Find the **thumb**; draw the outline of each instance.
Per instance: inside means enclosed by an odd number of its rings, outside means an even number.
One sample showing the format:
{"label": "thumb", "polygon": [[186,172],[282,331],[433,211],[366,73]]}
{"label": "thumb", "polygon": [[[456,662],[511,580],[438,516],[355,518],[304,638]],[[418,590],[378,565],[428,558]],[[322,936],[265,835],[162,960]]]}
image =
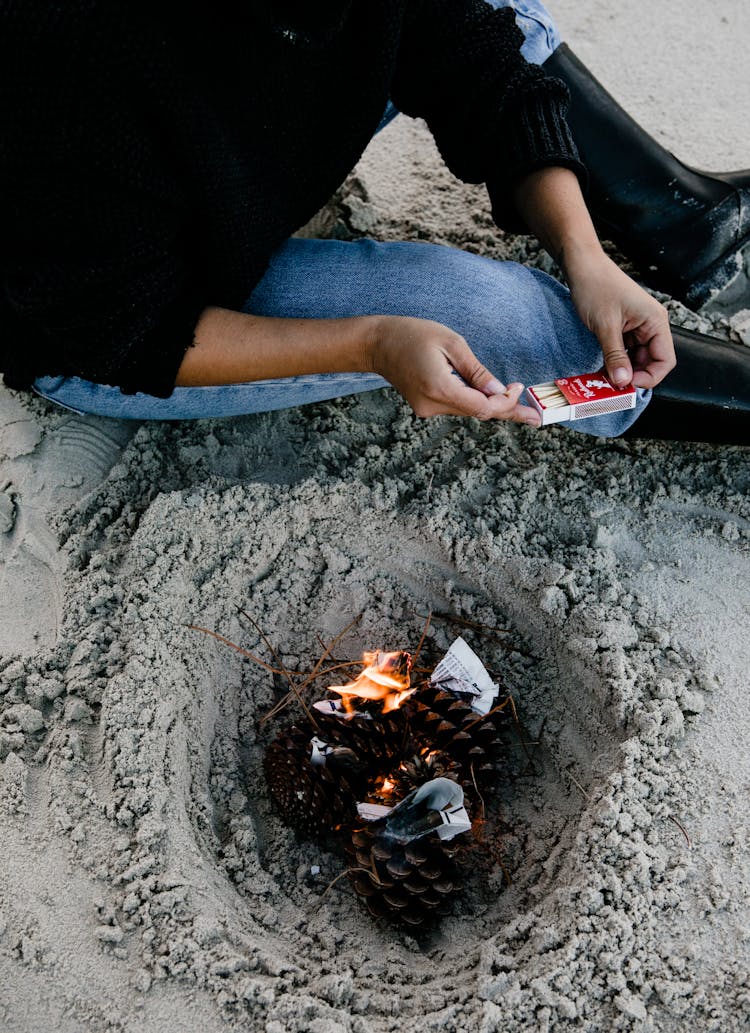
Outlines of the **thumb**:
{"label": "thumb", "polygon": [[622,387],[627,386],[632,381],[633,373],[631,362],[625,348],[621,329],[617,326],[611,326],[597,331],[597,336],[603,353],[605,366],[608,377],[614,385]]}

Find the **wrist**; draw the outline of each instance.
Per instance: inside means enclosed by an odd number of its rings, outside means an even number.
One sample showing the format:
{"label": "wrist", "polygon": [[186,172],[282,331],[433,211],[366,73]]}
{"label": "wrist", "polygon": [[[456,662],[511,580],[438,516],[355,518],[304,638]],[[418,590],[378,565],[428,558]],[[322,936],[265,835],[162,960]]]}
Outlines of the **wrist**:
{"label": "wrist", "polygon": [[563,238],[559,246],[558,254],[554,256],[563,272],[566,280],[569,284],[581,275],[585,275],[594,267],[609,262],[609,258],[595,234],[577,235]]}
{"label": "wrist", "polygon": [[374,315],[372,316],[362,317],[363,321],[361,340],[361,367],[364,372],[382,374],[381,359],[382,343],[386,335],[386,329],[393,317],[385,315]]}

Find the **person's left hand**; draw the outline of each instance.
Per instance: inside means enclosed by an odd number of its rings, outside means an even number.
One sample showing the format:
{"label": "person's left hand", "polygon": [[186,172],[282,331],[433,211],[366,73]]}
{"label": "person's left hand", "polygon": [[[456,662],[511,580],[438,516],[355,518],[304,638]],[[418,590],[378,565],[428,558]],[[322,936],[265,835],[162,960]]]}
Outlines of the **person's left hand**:
{"label": "person's left hand", "polygon": [[575,256],[565,254],[565,271],[572,298],[582,321],[596,336],[601,346],[607,375],[616,386],[626,386],[631,382],[638,388],[653,388],[676,366],[675,352],[666,309],[623,272],[604,252],[599,250]]}

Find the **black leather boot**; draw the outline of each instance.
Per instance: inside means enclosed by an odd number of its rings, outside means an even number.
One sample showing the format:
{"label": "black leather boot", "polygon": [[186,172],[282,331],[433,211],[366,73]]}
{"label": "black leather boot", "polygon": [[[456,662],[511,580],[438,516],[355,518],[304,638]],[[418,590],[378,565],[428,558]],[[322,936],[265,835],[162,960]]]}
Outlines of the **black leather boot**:
{"label": "black leather boot", "polygon": [[648,438],[750,445],[750,347],[718,339],[678,327],[672,326],[678,365],[654,391],[652,399],[645,411],[625,434],[625,438]]}
{"label": "black leather boot", "polygon": [[569,123],[590,177],[587,201],[599,232],[639,266],[645,282],[696,308],[705,303],[714,292],[733,287],[732,296],[723,307],[742,307],[742,292],[747,290],[750,305],[750,280],[744,279],[750,269],[750,173],[746,171],[714,175],[689,168],[647,134],[616,102],[564,43],[543,63],[545,71],[565,81],[571,93]]}

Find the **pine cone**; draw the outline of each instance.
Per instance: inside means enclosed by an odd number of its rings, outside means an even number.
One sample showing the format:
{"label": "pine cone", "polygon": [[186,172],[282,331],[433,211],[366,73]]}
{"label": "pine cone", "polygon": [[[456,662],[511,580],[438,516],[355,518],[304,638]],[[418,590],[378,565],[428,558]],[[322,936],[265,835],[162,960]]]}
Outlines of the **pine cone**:
{"label": "pine cone", "polygon": [[341,825],[350,822],[356,813],[356,802],[365,790],[367,778],[364,766],[356,754],[345,747],[336,747],[326,755],[325,763],[313,764],[311,739],[315,732],[310,726],[304,727],[292,726],[283,732],[267,747],[264,758],[264,770],[271,795],[278,806],[284,821],[306,836],[315,837],[329,833]]}
{"label": "pine cone", "polygon": [[462,848],[456,840],[444,842],[434,833],[403,845],[383,833],[384,822],[362,823],[354,828],[345,848],[350,862],[349,876],[356,892],[374,917],[383,917],[414,927],[422,926],[449,912],[457,889],[457,869],[454,859]]}
{"label": "pine cone", "polygon": [[386,714],[381,714],[375,705],[347,719],[333,714],[316,715],[320,725],[319,737],[330,743],[351,749],[360,759],[369,776],[373,778],[388,771],[402,760],[405,739],[408,739],[407,718],[402,708]]}
{"label": "pine cone", "polygon": [[460,766],[453,758],[446,754],[424,747],[421,751],[408,756],[388,775],[391,785],[391,798],[383,801],[392,804],[399,801],[415,789],[437,777],[447,777],[456,781],[460,781]]}
{"label": "pine cone", "polygon": [[468,703],[449,693],[426,682],[414,696],[407,700],[403,708],[408,717],[412,736],[417,742],[452,758],[458,766],[457,778],[465,788],[486,783],[491,777],[501,747],[500,730],[509,720],[505,709],[485,718],[475,712]]}

